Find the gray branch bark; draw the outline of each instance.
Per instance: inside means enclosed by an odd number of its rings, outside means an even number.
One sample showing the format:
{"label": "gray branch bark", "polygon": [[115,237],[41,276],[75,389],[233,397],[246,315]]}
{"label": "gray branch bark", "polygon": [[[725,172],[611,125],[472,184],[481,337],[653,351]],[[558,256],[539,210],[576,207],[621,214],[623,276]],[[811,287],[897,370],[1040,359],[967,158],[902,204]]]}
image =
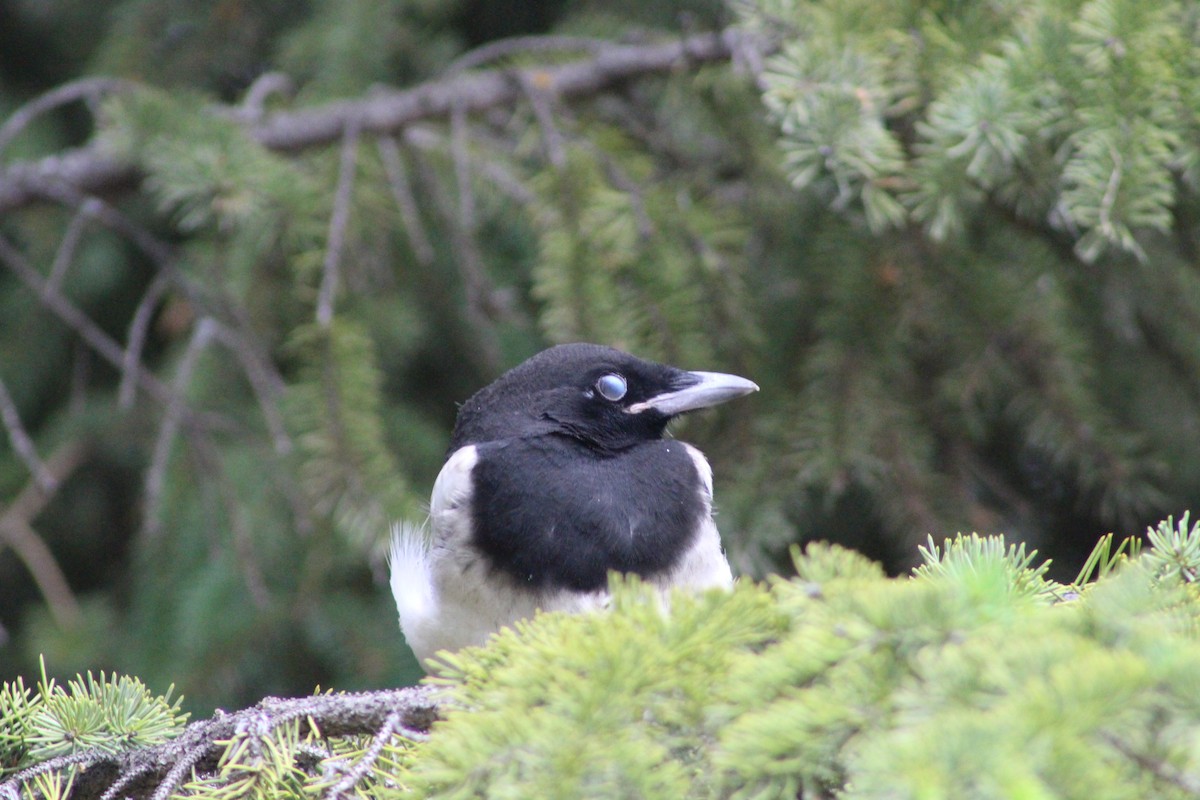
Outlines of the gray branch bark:
{"label": "gray branch bark", "polygon": [[108,800],[112,798],[144,798],[169,797],[195,772],[199,777],[215,773],[226,742],[245,735],[266,737],[278,726],[299,720],[303,737],[314,724],[322,738],[364,735],[378,737],[381,731],[414,739],[422,739],[439,716],[436,690],[429,685],[374,692],[315,696],[291,699],[265,698],[255,706],[233,713],[218,712],[214,717],[189,724],[178,737],[160,745],[113,753],[85,751],[40,763],[0,783],[0,799],[20,798],[20,785],[40,774],[79,765],[71,795],[72,800]]}
{"label": "gray branch bark", "polygon": [[[376,92],[365,98],[336,102],[308,109],[279,112],[246,123],[249,134],[270,150],[290,152],[329,145],[342,139],[347,128],[354,123],[364,135],[394,135],[412,123],[435,118],[449,118],[454,111],[473,113],[519,102],[533,85],[541,93],[566,99],[593,95],[632,79],[730,59],[741,43],[735,30],[697,34],[664,43],[628,45],[609,44],[596,47],[588,57],[565,64],[521,69],[493,69],[458,73],[408,89]],[[108,194],[136,186],[142,177],[136,165],[93,145],[30,162],[17,162],[0,172],[0,214],[43,200],[46,186],[66,183],[87,194]]]}

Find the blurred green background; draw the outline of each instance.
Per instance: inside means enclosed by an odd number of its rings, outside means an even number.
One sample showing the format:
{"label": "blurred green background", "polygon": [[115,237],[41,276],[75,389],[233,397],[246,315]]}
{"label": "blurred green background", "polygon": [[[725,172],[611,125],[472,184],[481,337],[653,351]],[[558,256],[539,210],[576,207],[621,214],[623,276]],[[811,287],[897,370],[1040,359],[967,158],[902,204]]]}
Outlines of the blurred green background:
{"label": "blurred green background", "polygon": [[[681,422],[674,432],[701,447],[714,463],[719,522],[737,572],[751,577],[790,569],[789,545],[834,539],[904,572],[927,535],[1004,532],[1054,559],[1053,576],[1068,581],[1103,532],[1136,533],[1200,497],[1200,278],[1196,222],[1200,167],[1200,9],[1192,2],[767,2],[364,0],[333,2],[11,0],[0,5],[0,126],[0,199],[22,166],[81,146],[130,166],[132,179],[88,197],[52,181],[0,212],[0,363],[6,435],[0,443],[0,678],[38,675],[40,656],[53,676],[100,668],[137,674],[159,693],[174,683],[193,712],[247,705],[265,695],[405,685],[421,676],[398,631],[383,560],[391,522],[420,519],[460,401],[508,367],[555,341],[595,340],[689,368],[738,372],[763,386],[754,398]],[[512,36],[557,35],[557,49],[509,45],[473,68],[516,71],[723,30],[737,31],[733,57],[635,78],[570,102],[537,93],[456,120],[433,116],[400,131],[279,152],[253,139],[253,116],[311,108],[460,75],[463,54]],[[127,79],[126,90],[90,92],[12,127],[44,93],[94,75]],[[133,352],[141,383],[99,351],[96,333]],[[331,320],[318,319],[331,258],[339,270]],[[258,110],[244,103],[274,85]]]}

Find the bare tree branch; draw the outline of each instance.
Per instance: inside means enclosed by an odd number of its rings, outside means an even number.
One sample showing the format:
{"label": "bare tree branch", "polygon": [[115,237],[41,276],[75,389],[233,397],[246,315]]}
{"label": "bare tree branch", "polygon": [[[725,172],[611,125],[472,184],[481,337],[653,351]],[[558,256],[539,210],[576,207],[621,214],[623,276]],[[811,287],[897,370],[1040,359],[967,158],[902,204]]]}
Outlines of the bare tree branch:
{"label": "bare tree branch", "polygon": [[160,273],[151,283],[137,307],[130,323],[128,337],[121,368],[121,379],[118,391],[118,407],[125,409],[132,407],[135,398],[136,378],[141,366],[141,357],[153,313],[169,285],[165,274]]}
{"label": "bare tree branch", "polygon": [[521,85],[533,111],[542,133],[547,159],[558,170],[566,166],[566,158],[563,137],[554,123],[549,94],[542,90],[542,85],[526,74],[520,74]]}
{"label": "bare tree branch", "polygon": [[276,401],[284,393],[283,379],[268,358],[260,352],[256,342],[249,337],[223,325],[217,325],[216,337],[238,360],[254,394],[272,439],[275,452],[280,455],[286,455],[292,451],[292,441],[287,431],[283,416]]}
{"label": "bare tree branch", "polygon": [[[8,543],[26,566],[46,601],[52,615],[62,627],[72,627],[80,621],[79,607],[62,572],[48,547],[32,527],[32,522],[53,496],[53,490],[47,490],[35,480],[30,482],[0,516],[0,543]],[[78,442],[70,442],[59,447],[46,461],[43,466],[49,480],[49,485],[55,489],[82,463],[86,453],[86,447]]]}
{"label": "bare tree branch", "polygon": [[[228,714],[219,711],[213,718],[189,724],[179,737],[160,745],[116,753],[88,750],[45,762],[18,773],[0,783],[0,797],[19,797],[22,784],[41,774],[78,764],[87,768],[77,772],[72,800],[112,800],[117,797],[166,798],[176,791],[194,768],[198,776],[214,775],[227,744],[239,735],[257,737],[260,741],[280,725],[298,720],[302,737],[312,731],[322,737],[375,736],[381,749],[393,733],[410,739],[424,738],[434,721],[440,717],[437,690],[429,685],[374,692],[326,695],[290,699],[266,698],[251,708]],[[380,733],[389,727],[393,731],[380,742]]]}
{"label": "bare tree branch", "polygon": [[455,60],[446,69],[446,75],[454,75],[500,59],[516,55],[573,51],[584,52],[596,55],[612,44],[604,40],[586,37],[564,36],[519,36],[488,43],[466,53]]}
{"label": "bare tree branch", "polygon": [[66,83],[36,98],[13,113],[0,128],[0,152],[5,148],[37,117],[64,105],[80,100],[93,100],[102,95],[116,91],[129,90],[135,86],[132,82],[119,79],[99,77],[83,79]]}
{"label": "bare tree branch", "polygon": [[[43,305],[79,334],[89,347],[115,366],[120,367],[124,360],[124,349],[95,324],[91,319],[60,292],[49,284],[46,280],[6,238],[0,236],[0,261],[39,297]],[[175,399],[174,391],[149,373],[139,370],[136,379],[138,384],[159,402],[168,403]]]}
{"label": "bare tree branch", "polygon": [[60,287],[74,257],[75,252],[90,217],[94,215],[96,206],[99,201],[90,199],[77,209],[69,224],[53,260],[48,280],[49,284],[57,289]]}
{"label": "bare tree branch", "polygon": [[330,800],[340,800],[353,790],[356,785],[363,779],[373,766],[388,743],[400,725],[400,717],[398,713],[392,712],[387,717],[384,723],[377,732],[374,737],[371,745],[359,761],[350,768],[341,779],[327,790],[324,796]]}
{"label": "bare tree branch", "polygon": [[25,429],[15,402],[2,379],[0,379],[0,419],[16,454],[25,464],[39,488],[46,493],[53,492],[56,487],[54,479],[38,455],[35,445]]}
{"label": "bare tree branch", "polygon": [[[367,98],[332,103],[305,110],[273,113],[249,127],[250,134],[270,150],[289,151],[325,146],[341,139],[351,119],[361,120],[362,132],[374,135],[395,134],[416,121],[449,117],[456,107],[468,114],[515,103],[524,95],[523,83],[528,80],[550,95],[565,99],[593,95],[630,79],[668,72],[691,65],[729,60],[736,44],[745,53],[746,39],[733,30],[693,35],[665,43],[633,45],[607,44],[594,50],[590,57],[554,66],[516,70],[524,79],[514,79],[514,70],[500,69],[461,73],[404,90],[374,92]],[[67,184],[87,194],[109,192],[137,184],[141,177],[136,165],[113,155],[98,144],[32,162],[15,164],[0,172],[0,214],[29,204],[42,198],[40,188],[49,183]]]}
{"label": "bare tree branch", "polygon": [[283,73],[274,71],[265,73],[256,78],[248,89],[241,104],[236,110],[235,118],[245,122],[255,122],[261,120],[266,112],[266,102],[273,94],[289,95],[296,89],[290,76]]}
{"label": "bare tree branch", "polygon": [[433,263],[435,256],[433,247],[421,221],[419,209],[395,138],[390,136],[380,136],[376,143],[390,187],[400,213],[401,220],[419,265],[427,267]]}
{"label": "bare tree branch", "polygon": [[179,431],[186,406],[183,396],[199,357],[216,331],[216,321],[206,317],[198,322],[178,367],[174,383],[174,390],[166,407],[145,482],[145,506],[142,535],[146,540],[155,538],[158,531],[158,512],[172,445]]}
{"label": "bare tree branch", "polygon": [[86,194],[112,193],[136,187],[142,178],[141,170],[127,160],[116,156],[98,143],[86,147],[69,150],[32,162],[15,163],[0,172],[0,215],[45,199],[43,188],[49,183],[66,185]]}
{"label": "bare tree branch", "polygon": [[341,254],[344,244],[349,217],[354,181],[360,130],[360,121],[354,117],[347,120],[342,141],[337,185],[328,235],[322,280],[319,288],[316,312],[317,323],[323,327],[328,327],[333,317],[333,308],[336,295]]}
{"label": "bare tree branch", "polygon": [[[490,70],[463,74],[423,84],[412,89],[376,94],[364,100],[333,103],[308,110],[272,115],[250,131],[267,148],[278,150],[296,150],[337,141],[348,118],[361,118],[365,134],[393,133],[418,120],[449,117],[457,107],[468,113],[509,105],[520,99],[522,88],[510,70]],[[545,90],[563,98],[592,95],[630,79],[670,71],[695,64],[727,60],[731,53],[732,32],[702,33],[665,43],[645,45],[607,45],[589,58],[551,67],[521,70]]]}

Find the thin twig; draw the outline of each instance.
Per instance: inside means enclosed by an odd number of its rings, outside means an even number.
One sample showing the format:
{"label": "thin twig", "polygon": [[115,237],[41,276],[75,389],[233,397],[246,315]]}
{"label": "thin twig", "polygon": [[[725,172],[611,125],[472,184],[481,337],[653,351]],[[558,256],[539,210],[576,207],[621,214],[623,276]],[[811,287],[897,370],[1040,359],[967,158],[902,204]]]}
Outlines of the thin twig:
{"label": "thin twig", "polygon": [[543,80],[539,73],[520,73],[519,80],[534,112],[535,117],[542,132],[542,138],[545,148],[547,159],[554,168],[561,169],[566,166],[566,158],[563,136],[554,123],[554,118],[549,101],[550,93],[543,88]]}
{"label": "thin twig", "polygon": [[[181,289],[188,300],[198,307],[205,308],[213,306],[194,283],[186,278],[175,265],[175,255],[173,249],[115,208],[95,198],[86,197],[69,187],[47,186],[44,190],[54,199],[77,208],[110,229],[130,239],[156,263],[159,273],[136,310],[130,326],[129,340],[120,365],[122,377],[118,395],[119,406],[126,409],[132,405],[135,382],[141,377],[140,360],[152,315],[162,294],[172,285]],[[290,452],[291,443],[278,410],[267,398],[278,394],[283,384],[282,380],[267,361],[258,355],[251,342],[227,332],[223,338],[238,357],[260,404],[277,452]],[[236,320],[243,321],[242,310],[235,307],[231,314]]]}
{"label": "thin twig", "polygon": [[1100,737],[1121,754],[1135,762],[1138,766],[1148,771],[1159,779],[1180,789],[1194,797],[1200,797],[1200,777],[1194,776],[1184,771],[1177,769],[1165,761],[1153,758],[1146,754],[1139,752],[1115,735],[1108,733],[1102,733]]}
{"label": "thin twig", "polygon": [[0,128],[0,151],[6,148],[34,119],[59,107],[75,101],[95,98],[103,94],[130,90],[136,85],[129,81],[114,78],[92,77],[69,82],[41,95],[20,108],[10,116]]}
{"label": "thin twig", "polygon": [[390,741],[400,724],[400,716],[397,712],[393,712],[388,715],[383,724],[376,733],[369,748],[357,762],[345,774],[338,782],[329,788],[325,795],[328,800],[340,800],[357,785],[375,764],[387,743]]}
{"label": "thin twig", "polygon": [[254,551],[252,531],[247,524],[243,507],[238,498],[231,482],[218,480],[217,485],[228,520],[235,555],[247,591],[256,609],[260,611],[266,610],[270,603],[270,592]]}
{"label": "thin twig", "polygon": [[455,60],[446,69],[446,75],[454,75],[509,56],[536,53],[580,51],[595,55],[603,51],[605,47],[611,46],[611,42],[595,38],[568,36],[520,36],[500,40],[488,43],[466,53]]}
{"label": "thin twig", "polygon": [[130,323],[128,335],[121,366],[121,378],[118,391],[118,407],[124,410],[131,408],[135,397],[136,380],[141,364],[141,358],[153,314],[169,285],[169,281],[164,273],[159,273],[151,283],[137,307]]}
{"label": "thin twig", "polygon": [[254,394],[272,439],[275,452],[280,455],[286,455],[292,451],[292,442],[277,401],[284,391],[284,381],[270,362],[247,336],[224,325],[217,325],[215,332],[217,338],[238,360]]}
{"label": "thin twig", "polygon": [[[507,197],[525,206],[532,205],[537,199],[535,193],[530,189],[515,175],[501,164],[501,159],[474,156],[468,152],[472,170],[479,176],[487,179]],[[427,126],[414,125],[406,130],[404,136],[405,144],[419,151],[446,151],[445,137]],[[489,140],[486,133],[476,132],[475,139]],[[492,145],[498,149],[509,147],[504,142],[497,142]]]}
{"label": "thin twig", "polygon": [[62,571],[49,548],[26,520],[6,517],[0,519],[0,539],[10,546],[29,572],[46,603],[51,615],[60,628],[73,629],[79,625],[81,618],[79,606]]}
{"label": "thin twig", "polygon": [[133,781],[144,776],[153,769],[153,764],[145,763],[132,768],[127,773],[123,774],[100,796],[99,800],[116,800],[127,786]]}
{"label": "thin twig", "polygon": [[322,279],[318,294],[316,317],[319,326],[328,327],[332,321],[337,288],[340,259],[344,243],[349,216],[354,180],[361,121],[352,118],[347,121],[342,141],[337,185],[330,222]]}
{"label": "thin twig", "polygon": [[158,513],[172,446],[179,431],[186,405],[183,399],[185,389],[190,381],[200,354],[208,344],[216,329],[215,322],[206,316],[199,321],[182,357],[175,377],[172,395],[165,410],[145,482],[145,507],[142,534],[143,540],[148,541],[158,537]]}
{"label": "thin twig", "polygon": [[623,171],[620,165],[591,142],[585,142],[584,146],[597,160],[610,183],[625,194],[629,201],[631,210],[637,223],[639,236],[643,241],[649,241],[656,236],[656,227],[646,207],[641,187]]}
{"label": "thin twig", "polygon": [[[454,166],[458,199],[457,223],[450,226],[455,232],[455,243],[460,256],[458,261],[466,296],[466,312],[474,327],[481,331],[491,332],[490,318],[492,287],[477,245],[477,207],[470,166],[468,137],[469,128],[465,109],[459,107],[451,116],[451,153]],[[488,360],[494,365],[499,362],[499,353],[495,345],[494,336],[486,335],[483,339]]]}
{"label": "thin twig", "polygon": [[421,221],[420,214],[397,142],[393,136],[380,136],[376,142],[387,179],[400,214],[402,224],[420,266],[428,267],[433,264],[435,257],[434,249]]}
{"label": "thin twig", "polygon": [[6,798],[12,796],[21,797],[19,792],[13,793],[14,789],[37,778],[38,776],[78,765],[85,765],[89,766],[104,761],[104,754],[93,750],[84,750],[48,759],[25,769],[6,779],[0,786],[0,790]]}
{"label": "thin twig", "polygon": [[[39,484],[31,481],[4,510],[0,518],[0,541],[7,542],[26,566],[46,601],[52,615],[62,627],[72,627],[80,621],[79,607],[60,568],[49,549],[32,527],[32,522],[53,496],[53,492],[44,491]],[[59,446],[43,464],[52,486],[57,487],[83,462],[88,449],[77,441]]]}
{"label": "thin twig", "polygon": [[[209,754],[211,745],[199,744],[184,752],[165,774],[161,782],[151,796],[151,800],[168,800],[180,786],[187,772],[192,769]],[[141,770],[144,775],[145,770]]]}
{"label": "thin twig", "polygon": [[171,246],[153,235],[150,231],[135,222],[113,206],[97,197],[86,194],[77,187],[67,182],[50,180],[39,181],[34,187],[40,197],[56,201],[69,207],[82,210],[86,209],[91,218],[113,231],[127,238],[155,262],[158,269],[170,269],[175,261],[175,255]]}
{"label": "thin twig", "polygon": [[[42,304],[82,338],[89,347],[110,363],[119,368],[123,364],[124,356],[123,348],[59,291],[49,284],[45,279],[6,238],[0,235],[0,261],[40,298]],[[161,402],[168,403],[175,399],[174,392],[165,384],[146,371],[139,371],[136,378],[139,385]]]}
{"label": "thin twig", "polygon": [[461,316],[473,338],[473,346],[469,349],[483,373],[493,373],[498,370],[500,359],[496,338],[489,319],[478,303],[490,293],[486,291],[487,278],[475,248],[475,240],[462,228],[463,216],[447,195],[437,174],[421,159],[416,161],[423,184],[451,234],[451,240],[467,300]]}
{"label": "thin twig", "polygon": [[80,414],[86,406],[88,382],[91,375],[91,352],[86,343],[82,339],[76,338],[72,350],[72,358],[70,384],[67,406],[69,414],[73,416]]}
{"label": "thin twig", "polygon": [[468,153],[468,127],[465,107],[459,105],[454,108],[451,114],[451,149],[458,195],[459,227],[470,236],[476,229],[475,197],[471,181]]}
{"label": "thin twig", "polygon": [[248,88],[241,104],[236,110],[237,118],[243,121],[257,121],[263,118],[266,111],[266,102],[273,94],[290,95],[295,89],[294,81],[287,74],[276,71],[264,73],[255,79]]}
{"label": "thin twig", "polygon": [[47,493],[53,492],[56,487],[54,479],[38,456],[36,447],[25,429],[15,402],[10,394],[4,381],[0,378],[0,418],[15,452],[24,463],[41,490]]}
{"label": "thin twig", "polygon": [[87,223],[94,212],[94,206],[97,201],[91,200],[78,208],[72,218],[55,255],[50,271],[48,281],[51,286],[59,288],[73,259],[77,247]]}

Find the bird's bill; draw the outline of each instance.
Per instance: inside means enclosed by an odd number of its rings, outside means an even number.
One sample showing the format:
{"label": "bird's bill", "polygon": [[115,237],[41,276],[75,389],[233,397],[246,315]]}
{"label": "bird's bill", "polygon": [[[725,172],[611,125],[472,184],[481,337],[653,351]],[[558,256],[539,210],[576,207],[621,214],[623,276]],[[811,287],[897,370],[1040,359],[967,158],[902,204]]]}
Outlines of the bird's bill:
{"label": "bird's bill", "polygon": [[692,410],[713,406],[759,390],[757,384],[742,377],[721,373],[695,371],[683,373],[683,382],[688,383],[683,388],[664,393],[632,405],[627,409],[629,413],[638,413],[653,409],[667,416],[671,416]]}

